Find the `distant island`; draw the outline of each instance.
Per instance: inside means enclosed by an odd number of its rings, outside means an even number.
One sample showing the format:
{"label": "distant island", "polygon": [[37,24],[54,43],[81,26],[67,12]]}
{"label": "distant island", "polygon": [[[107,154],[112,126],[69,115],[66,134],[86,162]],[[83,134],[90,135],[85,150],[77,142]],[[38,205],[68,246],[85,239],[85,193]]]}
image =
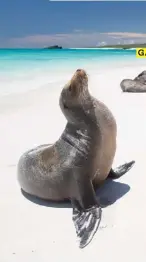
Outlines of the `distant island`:
{"label": "distant island", "polygon": [[62,46],[55,45],[53,46],[46,47],[43,49],[62,49]]}
{"label": "distant island", "polygon": [[[89,49],[96,48],[103,48],[101,49],[108,48],[122,49],[124,50],[134,48],[138,48],[143,47],[141,48],[146,48],[146,43],[142,43],[144,44],[123,44],[119,45],[121,44],[113,45],[104,45],[98,46],[82,47],[86,49],[87,48],[91,48]],[[62,46],[54,45],[52,46],[44,47],[44,49],[63,49],[63,48]]]}
{"label": "distant island", "polygon": [[146,43],[142,43],[144,44],[128,44],[118,45],[120,44],[116,45],[110,45],[98,46],[98,48],[117,48],[124,49],[137,48],[141,47],[146,48]]}

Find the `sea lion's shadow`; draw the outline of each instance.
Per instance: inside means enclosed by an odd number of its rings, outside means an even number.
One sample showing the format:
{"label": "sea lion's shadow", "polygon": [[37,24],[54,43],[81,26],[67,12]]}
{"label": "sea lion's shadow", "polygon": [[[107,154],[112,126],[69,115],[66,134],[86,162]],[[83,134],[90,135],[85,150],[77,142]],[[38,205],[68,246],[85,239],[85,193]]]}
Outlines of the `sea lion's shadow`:
{"label": "sea lion's shadow", "polygon": [[129,192],[130,188],[130,186],[124,183],[119,182],[109,179],[108,178],[100,188],[96,189],[96,193],[97,197],[98,198],[100,203],[103,208],[109,206],[113,204],[119,199],[125,195],[125,194]]}
{"label": "sea lion's shadow", "polygon": [[[106,207],[113,204],[119,199],[125,195],[130,190],[130,186],[124,183],[119,182],[109,179],[108,178],[100,188],[96,189],[96,195],[100,202],[102,207]],[[43,200],[28,194],[21,189],[21,191],[24,197],[28,199],[30,201],[38,205],[49,207],[60,208],[70,208],[71,206],[70,200],[69,202],[68,200],[66,201],[60,202]]]}

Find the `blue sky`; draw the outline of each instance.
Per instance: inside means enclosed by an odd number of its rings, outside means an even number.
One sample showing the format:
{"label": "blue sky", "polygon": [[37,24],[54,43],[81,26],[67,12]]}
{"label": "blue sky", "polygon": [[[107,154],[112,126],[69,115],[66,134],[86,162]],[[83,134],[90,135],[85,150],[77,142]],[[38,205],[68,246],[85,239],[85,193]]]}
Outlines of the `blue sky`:
{"label": "blue sky", "polygon": [[94,46],[107,43],[109,44],[142,42],[146,42],[146,2],[136,1],[138,2],[103,2],[89,2],[59,2],[44,0],[0,0],[0,47],[42,47],[55,44],[63,45],[65,47],[81,47]]}

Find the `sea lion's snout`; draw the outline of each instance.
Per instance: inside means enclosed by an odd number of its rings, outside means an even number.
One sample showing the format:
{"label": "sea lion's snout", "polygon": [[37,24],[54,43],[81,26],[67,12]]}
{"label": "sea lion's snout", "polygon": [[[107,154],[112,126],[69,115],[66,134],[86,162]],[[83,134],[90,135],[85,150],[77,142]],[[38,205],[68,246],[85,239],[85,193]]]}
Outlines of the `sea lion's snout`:
{"label": "sea lion's snout", "polygon": [[86,74],[85,70],[81,69],[77,69],[75,74],[76,76],[85,77],[87,78],[87,72]]}
{"label": "sea lion's snout", "polygon": [[[77,69],[72,77],[68,83],[63,87],[60,98],[60,106],[62,110],[66,117],[67,117],[67,112],[69,111],[70,117],[71,119],[71,110],[70,110],[73,106],[73,108],[78,107],[78,105],[83,103],[84,99],[88,96],[88,79],[86,71],[82,69]],[[82,101],[82,102],[80,101],[81,99]]]}
{"label": "sea lion's snout", "polygon": [[86,71],[82,69],[77,69],[72,78],[71,79],[70,84],[75,87],[79,89],[80,89],[80,85],[81,86],[84,88],[84,86],[86,86],[88,82],[88,79]]}

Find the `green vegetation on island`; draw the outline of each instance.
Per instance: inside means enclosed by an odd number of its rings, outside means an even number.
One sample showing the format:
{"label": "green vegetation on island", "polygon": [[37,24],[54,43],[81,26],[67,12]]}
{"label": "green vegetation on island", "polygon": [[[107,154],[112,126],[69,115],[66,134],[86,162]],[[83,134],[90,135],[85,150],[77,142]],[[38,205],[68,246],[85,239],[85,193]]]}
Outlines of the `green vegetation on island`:
{"label": "green vegetation on island", "polygon": [[146,43],[142,43],[144,44],[125,44],[121,45],[123,44],[119,45],[111,45],[97,46],[100,48],[112,48],[127,49],[134,48],[138,48],[143,47],[141,48],[146,48]]}

